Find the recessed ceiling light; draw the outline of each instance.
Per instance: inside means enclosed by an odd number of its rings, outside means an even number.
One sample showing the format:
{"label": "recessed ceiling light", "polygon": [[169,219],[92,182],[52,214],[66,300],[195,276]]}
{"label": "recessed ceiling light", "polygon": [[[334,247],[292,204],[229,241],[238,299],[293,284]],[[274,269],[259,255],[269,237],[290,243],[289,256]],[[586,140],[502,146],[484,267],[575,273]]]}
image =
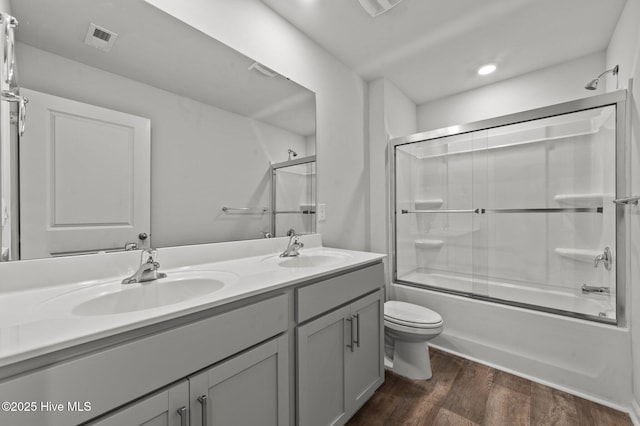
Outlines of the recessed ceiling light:
{"label": "recessed ceiling light", "polygon": [[495,64],[488,64],[479,68],[477,72],[480,75],[487,75],[493,73],[497,68]]}

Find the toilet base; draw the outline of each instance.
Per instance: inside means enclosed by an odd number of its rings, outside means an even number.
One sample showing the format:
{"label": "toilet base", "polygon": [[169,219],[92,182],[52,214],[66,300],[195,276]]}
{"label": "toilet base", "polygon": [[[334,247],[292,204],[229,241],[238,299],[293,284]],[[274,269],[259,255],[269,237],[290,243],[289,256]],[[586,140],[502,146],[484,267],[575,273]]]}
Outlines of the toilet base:
{"label": "toilet base", "polygon": [[404,341],[396,339],[394,343],[393,359],[392,360],[387,356],[385,356],[385,367],[389,368],[396,373],[411,379],[418,380],[429,380],[432,376],[432,372],[427,343],[423,341],[419,342],[413,341]]}

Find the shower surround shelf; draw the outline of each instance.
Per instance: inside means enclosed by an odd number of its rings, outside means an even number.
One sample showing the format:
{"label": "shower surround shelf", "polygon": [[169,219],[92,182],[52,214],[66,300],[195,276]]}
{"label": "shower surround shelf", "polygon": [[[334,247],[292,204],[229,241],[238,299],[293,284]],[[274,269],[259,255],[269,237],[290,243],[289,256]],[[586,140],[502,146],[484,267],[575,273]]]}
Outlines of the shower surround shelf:
{"label": "shower surround shelf", "polygon": [[598,255],[602,254],[602,250],[577,249],[575,248],[555,248],[555,253],[562,257],[572,259],[581,262],[589,263],[593,264],[594,260]]}
{"label": "shower surround shelf", "polygon": [[448,228],[446,229],[435,229],[428,232],[428,237],[441,238],[455,238],[459,237],[466,236],[479,231],[479,228],[474,228],[470,229],[466,228]]}
{"label": "shower surround shelf", "polygon": [[436,249],[441,248],[444,244],[445,243],[441,240],[433,239],[418,239],[420,240],[415,240],[415,247],[418,249]]}
{"label": "shower surround shelf", "polygon": [[568,194],[559,194],[554,197],[554,201],[562,204],[574,206],[585,207],[599,207],[604,205],[604,200],[605,194],[601,193],[595,193],[573,194]]}
{"label": "shower surround shelf", "polygon": [[[507,149],[527,145],[541,143],[552,143],[570,141],[577,137],[589,136],[597,133],[597,131],[586,131],[573,134],[560,135],[549,137],[542,137],[519,141],[515,141],[508,143],[498,144],[466,149],[452,150],[447,152],[427,155],[420,155],[416,157],[421,160],[425,159],[444,158],[456,155],[475,154],[473,153]],[[498,137],[494,136],[492,137],[495,139]]]}
{"label": "shower surround shelf", "polygon": [[414,202],[415,208],[417,210],[430,210],[437,209],[441,207],[443,203],[443,199],[423,199],[419,200],[415,200]]}
{"label": "shower surround shelf", "polygon": [[304,213],[308,214],[315,213],[316,211],[316,205],[312,203],[302,203],[299,205],[299,209]]}

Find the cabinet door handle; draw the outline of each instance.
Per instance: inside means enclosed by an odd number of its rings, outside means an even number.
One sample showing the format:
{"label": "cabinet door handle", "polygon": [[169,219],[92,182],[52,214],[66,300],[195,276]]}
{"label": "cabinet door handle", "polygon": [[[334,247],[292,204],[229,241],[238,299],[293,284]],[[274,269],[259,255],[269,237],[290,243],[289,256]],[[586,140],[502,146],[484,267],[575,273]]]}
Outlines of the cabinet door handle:
{"label": "cabinet door handle", "polygon": [[200,404],[201,404],[201,408],[202,426],[207,426],[207,397],[206,395],[202,395],[197,398],[197,399]]}
{"label": "cabinet door handle", "polygon": [[180,419],[180,426],[187,426],[187,408],[184,406],[177,410],[178,415],[179,413]]}
{"label": "cabinet door handle", "polygon": [[360,318],[359,313],[357,313],[353,315],[353,317],[356,321],[357,320],[356,332],[356,336],[355,343],[358,348],[360,347]]}
{"label": "cabinet door handle", "polygon": [[353,322],[353,318],[352,316],[346,319],[349,323],[350,327],[350,344],[345,345],[351,350],[349,351],[354,352],[354,337]]}

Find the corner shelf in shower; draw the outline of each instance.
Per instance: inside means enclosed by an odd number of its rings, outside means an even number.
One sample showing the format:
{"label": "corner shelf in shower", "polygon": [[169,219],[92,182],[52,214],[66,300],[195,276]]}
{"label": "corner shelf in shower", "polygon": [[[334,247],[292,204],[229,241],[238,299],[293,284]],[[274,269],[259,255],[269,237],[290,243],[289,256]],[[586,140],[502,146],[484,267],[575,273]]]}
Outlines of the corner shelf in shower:
{"label": "corner shelf in shower", "polygon": [[555,253],[562,257],[572,259],[580,262],[593,263],[596,256],[602,254],[602,251],[585,249],[567,248],[555,248]]}
{"label": "corner shelf in shower", "polygon": [[301,203],[299,206],[300,211],[305,214],[312,214],[316,212],[316,205],[311,203]]}
{"label": "corner shelf in shower", "polygon": [[441,240],[435,239],[417,239],[419,240],[415,240],[415,247],[418,249],[436,249],[441,248],[444,244],[445,243]]}
{"label": "corner shelf in shower", "polygon": [[441,207],[443,203],[443,199],[423,199],[419,200],[415,200],[414,202],[415,208],[417,210],[430,210],[437,209]]}
{"label": "corner shelf in shower", "polygon": [[603,206],[605,194],[601,193],[585,193],[581,194],[573,193],[568,193],[566,194],[559,194],[554,197],[554,201],[567,205],[583,207],[599,207]]}
{"label": "corner shelf in shower", "polygon": [[[549,132],[545,133],[545,128],[541,128],[541,136],[518,141],[511,141],[507,143],[495,143],[490,145],[467,149],[454,150],[442,153],[415,156],[419,159],[425,159],[444,158],[456,155],[472,154],[478,152],[490,151],[506,149],[532,144],[571,141],[573,138],[595,134],[599,131],[594,129],[565,134],[553,134],[553,132]],[[493,136],[493,140],[501,138],[501,136]]]}

